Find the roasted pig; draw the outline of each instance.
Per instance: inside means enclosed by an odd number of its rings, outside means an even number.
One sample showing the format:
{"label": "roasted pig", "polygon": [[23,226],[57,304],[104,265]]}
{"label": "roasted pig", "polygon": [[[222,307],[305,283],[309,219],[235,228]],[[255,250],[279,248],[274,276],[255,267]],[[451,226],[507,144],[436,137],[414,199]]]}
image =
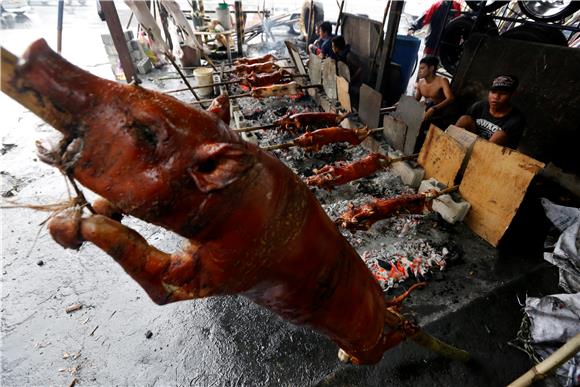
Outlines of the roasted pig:
{"label": "roasted pig", "polygon": [[340,122],[347,116],[334,113],[320,112],[303,112],[286,116],[278,120],[273,124],[276,126],[285,129],[302,129],[309,125],[320,126],[332,126],[340,124]]}
{"label": "roasted pig", "polygon": [[244,78],[239,83],[250,88],[261,87],[268,86],[281,83],[281,81],[288,78],[290,74],[287,70],[281,69],[271,73],[265,73],[259,74],[253,73]]}
{"label": "roasted pig", "polygon": [[352,145],[359,145],[363,140],[369,136],[370,132],[369,128],[357,128],[353,129],[338,127],[331,127],[316,130],[311,132],[307,132],[293,140],[293,144],[301,147],[310,152],[317,152],[326,144],[346,142]]}
{"label": "roasted pig", "polygon": [[298,83],[294,82],[290,82],[285,84],[274,84],[269,86],[257,87],[253,88],[250,95],[254,98],[276,97],[289,96],[294,96],[302,94],[302,88]]}
{"label": "roasted pig", "polygon": [[239,58],[234,61],[235,65],[239,65],[243,64],[247,65],[259,63],[263,63],[268,62],[275,61],[277,58],[271,54],[267,54],[259,57],[247,58]]}
{"label": "roasted pig", "polygon": [[422,213],[428,203],[426,203],[436,195],[432,191],[418,194],[403,195],[399,197],[387,199],[376,199],[359,207],[352,206],[335,221],[336,224],[351,231],[361,230],[367,231],[375,222],[385,219],[402,212],[416,214]]}
{"label": "roasted pig", "polygon": [[237,65],[233,67],[233,71],[239,76],[249,75],[253,73],[271,73],[276,71],[280,69],[278,65],[273,62],[264,62],[266,63],[247,64],[243,64]]}
{"label": "roasted pig", "polygon": [[307,178],[305,182],[310,186],[316,186],[325,189],[331,189],[336,186],[345,184],[352,181],[371,175],[380,170],[388,167],[391,163],[391,159],[384,155],[377,153],[373,153],[361,159],[350,163],[341,161],[333,165],[327,165],[318,170],[315,170],[315,174]]}
{"label": "roasted pig", "polygon": [[216,114],[223,122],[229,125],[231,119],[230,112],[230,102],[229,98],[227,94],[222,94],[214,99],[207,110],[212,113]]}
{"label": "roasted pig", "polygon": [[194,108],[170,96],[145,89],[135,84],[125,85],[99,78],[72,65],[50,49],[43,39],[31,45],[21,60],[2,52],[2,90],[50,122],[64,136],[57,149],[40,149],[44,159],[110,202],[112,208],[175,232],[190,241],[182,250],[171,254],[158,250],[132,229],[104,215],[81,215],[77,212],[63,212],[51,219],[49,230],[54,239],[65,248],[77,248],[81,243],[92,242],[113,258],[159,304],[219,295],[241,294],[296,324],[310,327],[328,336],[341,347],[341,358],[358,364],[378,362],[384,351],[410,336],[419,343],[431,338],[388,306],[380,287],[358,255],[328,217],[306,185],[275,157],[244,141],[214,114]]}

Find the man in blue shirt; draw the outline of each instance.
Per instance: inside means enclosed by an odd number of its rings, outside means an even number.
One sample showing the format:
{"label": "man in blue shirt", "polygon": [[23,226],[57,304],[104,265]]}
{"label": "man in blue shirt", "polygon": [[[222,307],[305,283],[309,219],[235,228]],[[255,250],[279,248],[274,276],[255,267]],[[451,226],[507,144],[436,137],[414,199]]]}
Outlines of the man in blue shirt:
{"label": "man in blue shirt", "polygon": [[309,45],[309,52],[313,53],[317,55],[322,59],[323,59],[331,55],[332,51],[331,41],[333,36],[332,33],[332,25],[328,22],[322,22],[318,27],[317,31],[319,38]]}

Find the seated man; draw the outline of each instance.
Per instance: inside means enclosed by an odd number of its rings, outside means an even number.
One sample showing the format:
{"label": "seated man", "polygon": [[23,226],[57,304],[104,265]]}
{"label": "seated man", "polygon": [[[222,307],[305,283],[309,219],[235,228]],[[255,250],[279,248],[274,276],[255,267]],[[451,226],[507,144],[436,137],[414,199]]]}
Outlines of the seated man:
{"label": "seated man", "polygon": [[332,50],[331,46],[332,34],[332,25],[328,22],[322,22],[317,29],[318,39],[308,46],[309,52],[313,53],[317,55],[322,59],[326,58],[326,57],[331,55]]}
{"label": "seated man", "polygon": [[525,119],[520,111],[511,104],[511,99],[518,85],[518,80],[515,76],[507,75],[501,75],[494,79],[489,91],[487,101],[480,101],[471,106],[468,110],[466,114],[460,117],[455,125],[473,132],[477,134],[481,137],[497,144],[515,149],[523,132],[525,125]]}
{"label": "seated man", "polygon": [[448,80],[444,77],[436,75],[436,71],[439,64],[439,58],[432,56],[426,56],[420,60],[420,64],[418,73],[419,81],[417,84],[415,98],[419,101],[425,97],[426,109],[424,117],[427,121],[438,111],[440,112],[443,108],[449,105],[455,100]]}
{"label": "seated man", "polygon": [[431,123],[442,129],[446,128],[451,124],[455,123],[460,114],[454,103],[454,96],[451,89],[449,81],[445,77],[439,76],[436,73],[439,63],[439,58],[432,56],[426,56],[420,60],[418,74],[419,80],[416,86],[415,99],[419,101],[424,98],[425,108],[424,118],[416,141],[415,150],[419,151],[426,137],[428,131]]}
{"label": "seated man", "polygon": [[363,68],[361,63],[357,56],[350,52],[350,45],[347,45],[343,36],[338,35],[332,38],[332,51],[330,57],[338,62],[344,62],[348,67],[350,75],[349,86],[349,95],[350,93],[352,103],[358,105],[359,89],[363,82]]}

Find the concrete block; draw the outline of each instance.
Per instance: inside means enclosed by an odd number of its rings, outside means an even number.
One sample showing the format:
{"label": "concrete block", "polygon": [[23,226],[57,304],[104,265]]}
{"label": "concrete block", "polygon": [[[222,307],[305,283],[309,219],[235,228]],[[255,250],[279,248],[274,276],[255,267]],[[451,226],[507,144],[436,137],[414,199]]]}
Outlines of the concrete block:
{"label": "concrete block", "polygon": [[128,42],[134,39],[133,31],[129,30],[128,30],[124,32],[125,40],[126,41]]}
{"label": "concrete block", "polygon": [[149,58],[144,58],[142,59],[136,63],[137,71],[141,74],[146,74],[150,72],[153,68],[153,66]]}
{"label": "concrete block", "polygon": [[[452,224],[463,221],[470,208],[470,204],[466,201],[460,198],[458,194],[454,193],[440,196],[434,199],[432,205],[433,211],[439,213],[445,221]],[[418,192],[425,192],[431,190],[442,191],[440,190],[447,188],[442,184],[433,178],[431,179],[422,181]]]}
{"label": "concrete block", "polygon": [[101,36],[102,40],[105,45],[113,46],[113,42],[112,37],[108,34],[102,34]]}
{"label": "concrete block", "polygon": [[104,47],[106,52],[108,56],[118,56],[117,52],[114,46],[113,45],[109,45],[105,44]]}
{"label": "concrete block", "polygon": [[[399,176],[404,184],[409,186],[413,188],[418,188],[423,180],[425,173],[424,169],[419,166],[414,167],[408,162],[405,161],[401,162],[396,162],[391,165],[391,171],[395,174]],[[395,158],[402,157],[403,153],[400,151],[395,151],[387,153],[390,158]]]}

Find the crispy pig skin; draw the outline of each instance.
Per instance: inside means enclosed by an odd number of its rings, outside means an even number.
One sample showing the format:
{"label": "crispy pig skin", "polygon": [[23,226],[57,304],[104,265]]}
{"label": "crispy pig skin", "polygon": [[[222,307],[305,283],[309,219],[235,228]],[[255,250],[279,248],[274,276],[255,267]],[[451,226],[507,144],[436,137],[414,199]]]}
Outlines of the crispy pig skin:
{"label": "crispy pig skin", "polygon": [[273,61],[277,59],[271,54],[266,54],[264,55],[259,57],[247,58],[241,58],[237,59],[234,63],[237,65],[243,64],[247,65],[259,63],[263,63]]}
{"label": "crispy pig skin", "polygon": [[368,230],[375,222],[391,217],[401,212],[414,213],[412,214],[422,213],[426,205],[426,195],[423,193],[417,194],[403,195],[395,198],[383,199],[376,199],[358,207],[352,207],[340,216],[335,222],[339,226],[346,228],[352,231],[359,230]]}
{"label": "crispy pig skin", "polygon": [[[63,145],[78,140],[76,163],[65,167],[81,184],[109,200],[111,207],[172,231],[188,239],[190,243],[183,250],[170,254],[157,250],[135,231],[106,216],[68,217],[71,227],[66,226],[66,216],[48,227],[67,230],[59,241],[66,247],[77,247],[79,239],[94,243],[112,257],[139,283],[155,302],[160,304],[217,295],[242,294],[293,323],[307,326],[330,337],[359,364],[377,362],[386,348],[396,345],[405,337],[400,332],[385,328],[386,305],[381,289],[358,255],[328,217],[306,185],[279,160],[242,139],[214,114],[194,108],[172,97],[133,85],[126,85],[101,79],[72,65],[50,49],[43,39],[31,45],[17,69],[18,82],[23,89],[45,97],[62,111],[74,116],[75,124],[55,128],[65,135]],[[55,167],[65,168],[56,161]]]}
{"label": "crispy pig skin", "polygon": [[327,165],[316,171],[316,173],[305,180],[306,184],[310,186],[314,186],[325,189],[331,189],[336,186],[345,184],[352,181],[368,176],[384,168],[388,163],[388,157],[378,153],[373,153],[363,158],[349,163],[342,161],[332,165]]}
{"label": "crispy pig skin", "polygon": [[294,143],[299,146],[305,148],[306,151],[319,151],[326,144],[346,142],[352,145],[358,145],[369,135],[370,131],[366,128],[351,129],[339,127],[329,127],[320,129],[310,132],[308,132],[294,139]]}
{"label": "crispy pig skin", "polygon": [[214,99],[207,110],[212,113],[216,114],[222,121],[228,125],[231,121],[230,108],[230,102],[229,98],[227,94],[222,94]]}

